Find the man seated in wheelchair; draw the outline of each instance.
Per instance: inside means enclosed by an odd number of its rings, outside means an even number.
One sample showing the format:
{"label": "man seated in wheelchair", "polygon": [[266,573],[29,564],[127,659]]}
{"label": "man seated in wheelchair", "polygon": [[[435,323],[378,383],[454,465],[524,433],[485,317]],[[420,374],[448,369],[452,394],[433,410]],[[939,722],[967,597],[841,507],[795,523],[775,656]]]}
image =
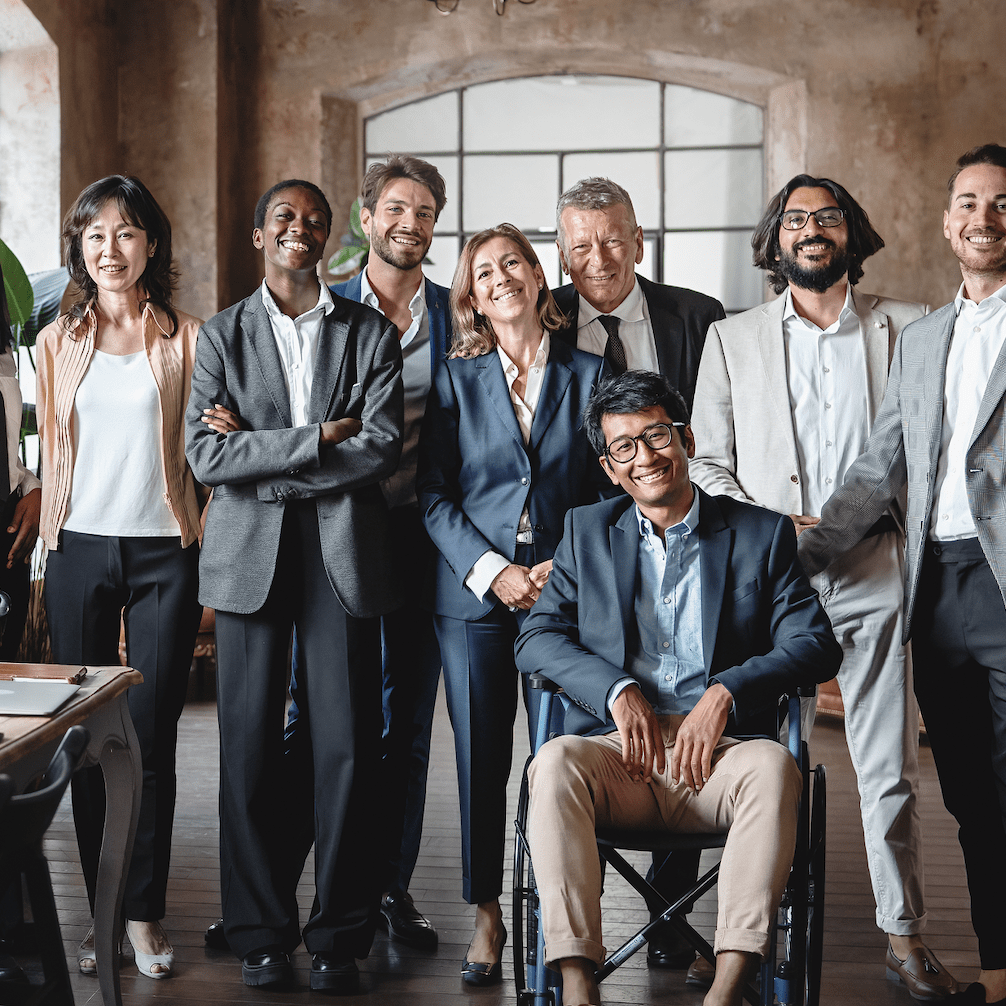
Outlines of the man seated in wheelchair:
{"label": "man seated in wheelchair", "polygon": [[801,774],[788,749],[770,739],[735,740],[735,736],[775,733],[775,709],[782,693],[834,677],[842,659],[829,622],[796,558],[796,535],[791,518],[723,496],[711,497],[688,481],[688,464],[694,445],[684,401],[662,376],[630,370],[597,389],[584,416],[586,432],[608,477],[629,495],[569,511],[549,581],[524,624],[516,645],[517,665],[524,674],[540,671],[563,687],[568,700],[564,735],[543,745],[529,771],[528,839],[538,887],[547,961],[562,974],[565,1004],[600,1003],[593,968],[605,959],[600,920],[601,873],[594,837],[595,826],[729,833],[721,861],[715,941],[716,977],[704,1004],[739,1004],[748,969],[768,950],[770,929],[786,882],[795,847]]}

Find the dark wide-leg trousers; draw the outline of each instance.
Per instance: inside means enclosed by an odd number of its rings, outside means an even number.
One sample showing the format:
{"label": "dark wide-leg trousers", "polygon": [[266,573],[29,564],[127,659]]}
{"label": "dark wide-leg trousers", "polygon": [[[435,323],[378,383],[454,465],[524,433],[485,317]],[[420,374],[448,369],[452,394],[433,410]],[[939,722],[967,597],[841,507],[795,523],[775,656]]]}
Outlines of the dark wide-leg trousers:
{"label": "dark wide-leg trousers", "polygon": [[981,966],[986,969],[1006,969],[1006,827],[1006,605],[976,537],[954,542],[927,542],[912,623],[915,687],[936,764],[946,807],[959,823],[959,840],[964,856],[971,899],[972,922],[978,938]]}
{"label": "dark wide-leg trousers", "polygon": [[[195,639],[202,610],[198,602],[198,545],[181,548],[179,538],[102,536],[62,531],[59,550],[49,552],[46,565],[45,596],[53,654],[57,663],[103,665],[119,664],[120,615],[124,624],[128,664],[143,674],[143,682],[128,689],[127,702],[140,747],[143,779],[139,819],[122,908],[127,919],[152,922],[164,918],[176,789],[175,760],[178,721],[183,707]],[[77,772],[72,779],[72,802],[82,868],[92,913],[105,814],[104,778],[100,766]]]}
{"label": "dark wide-leg trousers", "polygon": [[[303,859],[295,852],[314,823],[316,898],[303,937],[308,950],[358,958],[367,956],[373,938],[380,890],[380,834],[382,807],[380,783],[381,685],[379,618],[359,619],[347,615],[334,593],[323,564],[316,508],[312,500],[287,504],[274,579],[264,606],[250,615],[216,611],[220,753],[220,864],[224,927],[229,944],[240,958],[270,944],[292,951],[301,940],[296,890]],[[292,775],[303,767],[302,758],[283,753],[287,658],[294,626],[299,643],[298,704],[310,738],[314,785],[312,802]]]}

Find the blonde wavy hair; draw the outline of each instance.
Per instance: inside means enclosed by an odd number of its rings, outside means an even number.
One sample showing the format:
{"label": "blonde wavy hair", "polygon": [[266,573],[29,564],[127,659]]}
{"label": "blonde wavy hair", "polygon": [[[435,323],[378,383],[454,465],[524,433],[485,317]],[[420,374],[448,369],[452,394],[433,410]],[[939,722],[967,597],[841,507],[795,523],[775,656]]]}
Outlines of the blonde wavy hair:
{"label": "blonde wavy hair", "polygon": [[[496,348],[497,340],[490,321],[483,315],[475,313],[470,301],[473,292],[472,264],[479,249],[494,238],[502,237],[512,242],[522,257],[533,267],[540,267],[540,262],[527,238],[517,227],[509,223],[502,223],[474,234],[464,246],[456,267],[450,291],[450,301],[453,323],[452,346],[449,357],[471,358],[490,353]],[[536,309],[539,323],[545,330],[556,331],[566,322],[566,317],[558,308],[547,283],[543,284],[538,296]]]}

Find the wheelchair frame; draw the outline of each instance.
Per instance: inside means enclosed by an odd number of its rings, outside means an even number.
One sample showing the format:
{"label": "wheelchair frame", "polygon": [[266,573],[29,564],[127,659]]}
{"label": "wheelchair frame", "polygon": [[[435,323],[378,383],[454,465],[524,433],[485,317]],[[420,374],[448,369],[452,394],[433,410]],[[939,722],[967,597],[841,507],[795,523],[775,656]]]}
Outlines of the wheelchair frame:
{"label": "wheelchair frame", "polygon": [[[823,764],[810,770],[807,746],[801,737],[800,695],[782,697],[779,716],[788,715],[787,747],[801,769],[803,785],[794,858],[771,937],[769,953],[760,970],[760,988],[748,983],[743,997],[754,1006],[818,1006],[820,993],[825,882],[826,773]],[[515,829],[513,884],[513,957],[518,1006],[562,1006],[561,977],[545,965],[539,903],[525,830],[529,796],[527,771],[536,753],[548,739],[553,702],[560,688],[537,672],[528,677],[528,688],[542,691],[532,751],[524,766]],[[599,984],[645,944],[655,929],[667,923],[711,963],[715,961],[711,945],[685,919],[696,901],[716,884],[719,868],[718,862],[675,902],[668,902],[617,850],[664,851],[723,848],[726,834],[681,834],[623,829],[597,829],[598,853],[648,902],[662,907],[662,912],[606,958],[595,974]]]}

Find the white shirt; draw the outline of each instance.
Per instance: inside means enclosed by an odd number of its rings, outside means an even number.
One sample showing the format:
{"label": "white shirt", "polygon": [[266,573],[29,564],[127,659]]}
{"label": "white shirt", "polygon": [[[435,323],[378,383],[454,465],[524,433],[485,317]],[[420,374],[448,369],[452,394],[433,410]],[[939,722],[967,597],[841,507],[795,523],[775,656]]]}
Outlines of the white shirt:
{"label": "white shirt", "polygon": [[[403,446],[401,458],[395,473],[380,483],[388,508],[417,503],[416,478],[419,434],[431,386],[430,339],[429,320],[425,297],[425,280],[421,278],[418,289],[410,301],[409,308],[412,320],[410,326],[400,338],[403,361],[404,411]],[[366,268],[361,277],[361,302],[377,310],[383,315],[377,295],[369,283],[368,274]]]}
{"label": "white shirt", "polygon": [[[497,345],[497,352],[500,359],[514,411],[525,445],[529,442],[532,424],[541,391],[550,348],[550,333],[545,330],[528,374],[523,397],[515,392],[514,385],[520,370],[501,347]],[[496,576],[512,561],[490,549],[477,560],[465,579],[465,585],[482,601]],[[532,530],[526,505],[522,512],[518,526],[518,532]]]}
{"label": "white shirt", "polygon": [[[627,369],[636,369],[659,373],[659,364],[647,304],[638,281],[634,279],[633,287],[624,300],[611,312],[611,316],[620,318],[619,335],[625,349]],[[577,348],[603,357],[609,334],[597,319],[602,313],[590,304],[583,296],[579,294],[579,307],[577,323]]]}
{"label": "white shirt", "polygon": [[965,298],[963,282],[954,301],[957,316],[947,358],[941,443],[934,493],[934,503],[929,533],[931,539],[943,541],[972,537],[977,535],[966,492],[966,453],[973,440],[978,411],[994,366],[1006,339],[1006,285],[979,303]]}
{"label": "white shirt", "polygon": [[278,307],[264,279],[261,288],[263,301],[277,346],[289,397],[293,427],[308,426],[308,409],[310,403],[314,369],[323,318],[335,308],[328,289],[323,283],[319,283],[319,298],[315,307],[294,319],[289,318]]}
{"label": "white shirt", "polygon": [[[838,319],[824,330],[798,314],[793,304],[791,291],[787,288],[783,313],[783,326],[787,363],[787,376],[802,488],[803,515],[820,516],[823,505],[842,482],[849,467],[862,453],[870,432],[868,382],[864,337],[851,294],[851,286],[847,286],[846,300]],[[748,417],[748,421],[759,421],[759,417]]]}

